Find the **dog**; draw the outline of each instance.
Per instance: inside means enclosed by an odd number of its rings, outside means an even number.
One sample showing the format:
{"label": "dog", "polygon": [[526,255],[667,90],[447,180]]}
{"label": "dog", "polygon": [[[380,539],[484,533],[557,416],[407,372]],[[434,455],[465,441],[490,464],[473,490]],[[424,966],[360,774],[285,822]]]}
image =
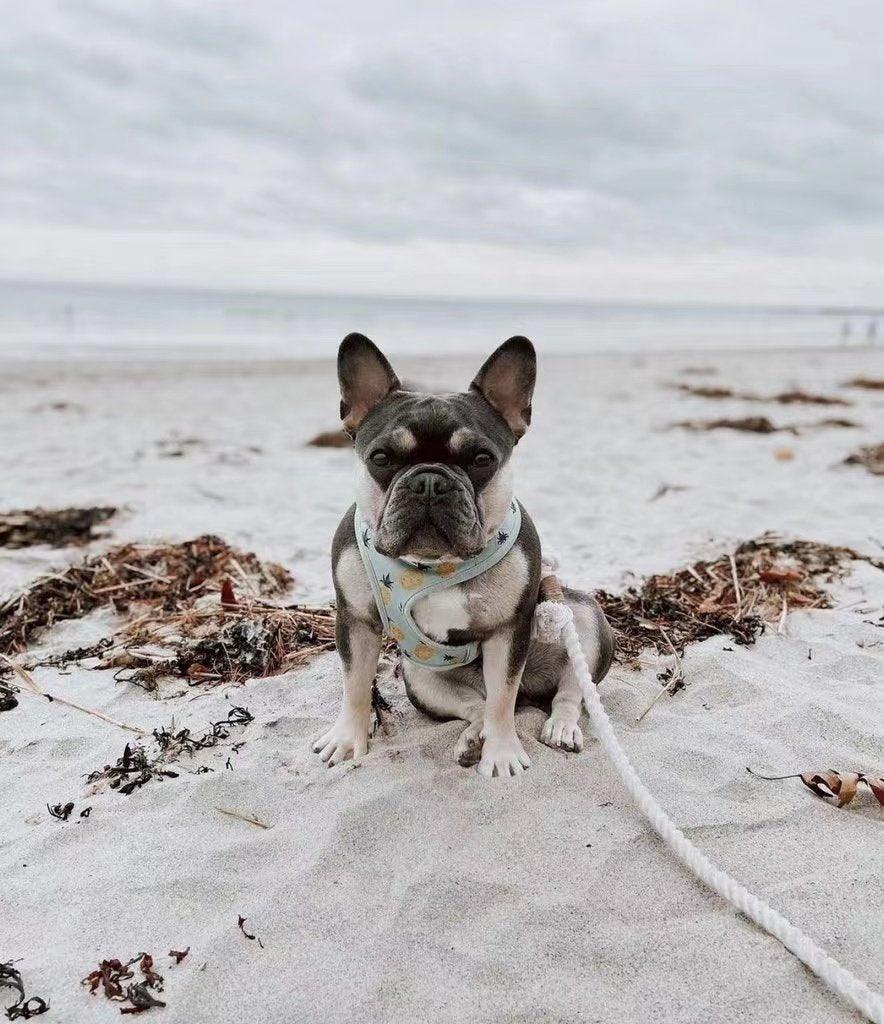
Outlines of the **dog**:
{"label": "dog", "polygon": [[[332,541],[332,564],[337,610],[336,639],[343,670],[343,703],[334,725],[313,743],[313,749],[329,766],[367,754],[369,740],[372,689],[386,633],[398,641],[413,626],[416,640],[402,660],[406,691],[414,706],[434,718],[466,722],[456,748],[457,760],[487,778],[520,775],[532,763],[515,729],[516,701],[545,707],[550,712],[538,738],[548,746],[570,751],[582,750],[581,688],[561,643],[531,635],[541,576],[541,545],[533,522],[513,495],[511,454],[529,426],[536,373],[536,353],[529,339],[513,336],[492,352],[465,393],[439,395],[405,390],[386,357],[366,336],[351,333],[341,342],[338,358],[342,426],[353,440],[357,458],[357,501],[344,515]],[[599,604],[588,594],[564,587],[595,683],[603,680],[614,654],[614,635]],[[476,576],[448,585],[469,574],[473,565],[489,565]]]}

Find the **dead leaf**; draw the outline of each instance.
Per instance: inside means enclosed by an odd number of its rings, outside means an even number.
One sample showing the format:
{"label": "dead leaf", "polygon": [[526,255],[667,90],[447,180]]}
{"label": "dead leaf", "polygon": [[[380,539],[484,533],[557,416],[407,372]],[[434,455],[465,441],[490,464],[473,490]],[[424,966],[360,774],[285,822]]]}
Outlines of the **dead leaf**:
{"label": "dead leaf", "polygon": [[754,771],[747,766],[747,771],[755,777],[769,781],[781,780],[797,778],[817,796],[835,804],[839,808],[849,805],[854,799],[862,782],[866,785],[879,803],[884,807],[884,778],[871,776],[861,772],[838,772],[833,769],[775,776],[769,776]]}

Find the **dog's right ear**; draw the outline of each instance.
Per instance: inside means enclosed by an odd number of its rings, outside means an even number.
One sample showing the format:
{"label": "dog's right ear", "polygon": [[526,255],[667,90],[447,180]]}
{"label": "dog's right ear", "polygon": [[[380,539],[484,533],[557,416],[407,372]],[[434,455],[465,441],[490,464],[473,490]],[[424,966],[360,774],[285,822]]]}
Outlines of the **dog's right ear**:
{"label": "dog's right ear", "polygon": [[344,430],[353,437],[367,414],[372,408],[392,391],[399,389],[401,385],[388,360],[371,340],[359,333],[350,333],[341,343],[338,354],[338,376],[341,393],[340,413]]}

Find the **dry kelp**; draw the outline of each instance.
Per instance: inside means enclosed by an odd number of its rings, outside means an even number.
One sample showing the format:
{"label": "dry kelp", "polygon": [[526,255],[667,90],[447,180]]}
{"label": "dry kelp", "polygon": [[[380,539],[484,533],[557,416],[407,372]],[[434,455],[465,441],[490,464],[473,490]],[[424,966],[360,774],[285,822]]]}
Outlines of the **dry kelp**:
{"label": "dry kelp", "polygon": [[671,428],[679,428],[695,431],[710,431],[723,429],[762,434],[770,434],[779,432],[788,433],[798,436],[805,430],[820,428],[855,428],[860,425],[848,419],[831,417],[814,421],[776,426],[769,418],[762,416],[679,421],[671,424]]}
{"label": "dry kelp", "polygon": [[307,442],[308,446],[324,448],[333,448],[340,449],[353,447],[353,442],[349,435],[339,428],[320,432]]}
{"label": "dry kelp", "polygon": [[884,378],[876,378],[858,377],[844,382],[844,386],[852,387],[867,390],[884,390]]}
{"label": "dry kelp", "polygon": [[258,600],[235,600],[220,604],[214,599],[208,599],[182,613],[166,615],[160,614],[136,622],[114,638],[113,644],[102,653],[97,667],[118,668],[117,678],[154,690],[160,678],[177,677],[192,683],[231,683],[278,674],[303,663],[316,653],[333,649],[335,645],[335,614],[332,608],[317,608],[298,605],[277,606]]}
{"label": "dry kelp", "polygon": [[17,994],[17,998],[13,1004],[6,1008],[5,1016],[12,1021],[20,1019],[27,1020],[47,1012],[49,1008],[49,1002],[39,997],[27,997],[25,991],[21,974],[14,965],[14,961],[0,963],[0,989],[5,988],[11,989]]}
{"label": "dry kelp", "polygon": [[862,447],[843,460],[845,464],[862,466],[874,475],[884,475],[884,442]]}
{"label": "dry kelp", "polygon": [[673,386],[687,394],[708,399],[733,399],[752,402],[785,404],[806,404],[822,406],[849,406],[854,404],[845,398],[810,393],[795,389],[767,396],[737,391],[725,386],[709,386],[680,383]]}
{"label": "dry kelp", "polygon": [[[120,1008],[121,1014],[136,1014],[155,1007],[163,1007],[167,1004],[154,996],[153,992],[163,992],[164,978],[155,970],[153,956],[147,953],[140,953],[124,963],[117,958],[102,960],[98,967],[82,979],[82,984],[88,987],[92,996],[101,991],[111,1001],[130,1004]],[[124,985],[135,977],[133,967],[137,965],[143,980]]]}
{"label": "dry kelp", "polygon": [[783,432],[798,433],[794,427],[786,426],[776,426],[767,417],[759,416],[754,417],[724,418],[709,420],[693,420],[679,421],[671,424],[671,428],[680,428],[695,431],[709,431],[724,429],[762,434],[769,434],[777,432]]}
{"label": "dry kelp", "polygon": [[42,544],[58,547],[75,544],[83,544],[96,539],[95,527],[109,520],[118,510],[113,507],[92,507],[86,508],[44,509],[38,508],[0,513],[0,547],[21,548]]}
{"label": "dry kelp", "polygon": [[105,554],[93,556],[34,582],[0,606],[0,653],[11,654],[24,650],[28,642],[42,629],[62,620],[79,618],[102,606],[110,606],[120,613],[134,608],[147,611],[160,609],[167,614],[178,613],[192,606],[200,596],[213,589],[217,590],[226,577],[238,577],[250,591],[260,595],[270,595],[284,591],[291,582],[289,574],[280,566],[261,562],[252,554],[237,551],[215,536],[206,535],[184,543],[157,545],[127,544],[113,548]]}
{"label": "dry kelp", "polygon": [[175,731],[164,728],[153,731],[153,748],[149,751],[141,742],[127,743],[121,757],[112,765],[107,764],[87,775],[87,782],[94,783],[107,781],[110,787],[122,794],[129,795],[152,780],[161,780],[179,777],[179,773],[167,767],[185,753],[192,755],[200,750],[211,748],[230,737],[231,727],[248,725],[255,718],[245,707],[233,706],[225,719],[210,724],[209,730],[199,736],[194,736],[189,728],[183,728]]}
{"label": "dry kelp", "polygon": [[617,656],[622,663],[635,663],[643,649],[650,648],[661,654],[682,654],[687,644],[726,634],[739,644],[751,645],[766,626],[781,621],[790,609],[831,608],[831,600],[823,584],[845,576],[852,560],[862,560],[884,570],[884,563],[850,549],[802,540],[786,542],[769,533],[740,544],[733,553],[701,561],[670,574],[658,574],[619,595],[601,591],[595,593],[618,635]]}

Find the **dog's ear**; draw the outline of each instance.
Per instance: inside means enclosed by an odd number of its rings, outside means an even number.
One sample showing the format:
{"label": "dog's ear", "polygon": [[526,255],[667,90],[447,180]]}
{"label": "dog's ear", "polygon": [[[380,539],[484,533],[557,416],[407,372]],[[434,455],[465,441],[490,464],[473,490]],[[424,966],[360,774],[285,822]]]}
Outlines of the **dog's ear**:
{"label": "dog's ear", "polygon": [[400,388],[400,383],[388,360],[372,341],[360,333],[350,333],[340,344],[338,355],[338,376],[341,393],[340,413],[344,430],[353,437],[370,410],[392,391]]}
{"label": "dog's ear", "polygon": [[508,424],[517,440],[525,433],[530,422],[532,397],[536,378],[536,354],[532,344],[526,337],[514,336],[503,343],[486,361],[471,384],[471,389],[480,393]]}

